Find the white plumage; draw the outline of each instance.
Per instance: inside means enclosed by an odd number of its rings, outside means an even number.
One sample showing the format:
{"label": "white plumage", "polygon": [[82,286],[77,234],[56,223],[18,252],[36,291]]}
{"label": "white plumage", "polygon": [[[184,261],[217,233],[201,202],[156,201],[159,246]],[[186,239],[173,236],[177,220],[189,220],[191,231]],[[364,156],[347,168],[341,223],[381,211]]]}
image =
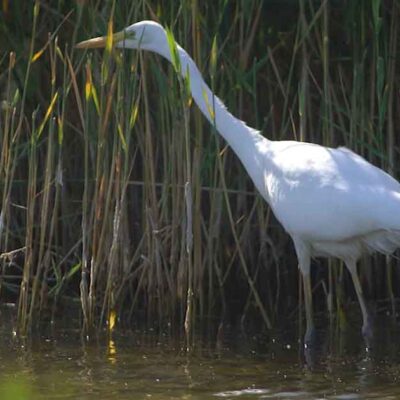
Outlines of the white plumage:
{"label": "white plumage", "polygon": [[[293,240],[303,278],[307,321],[306,343],[311,340],[313,329],[311,284],[310,279],[310,261],[312,257],[336,257],[344,261],[351,274],[363,315],[363,332],[366,337],[372,336],[370,321],[356,269],[356,263],[362,255],[377,251],[388,255],[400,246],[400,184],[389,175],[346,148],[329,148],[313,144],[294,141],[270,141],[228,112],[223,104],[210,90],[190,56],[178,44],[177,48],[183,76],[190,75],[191,90],[193,98],[205,116],[225,139],[242,162],[258,190],[271,207],[277,218]],[[157,53],[171,61],[166,32],[162,26],[152,21],[143,21],[127,27],[124,31],[114,34],[114,42],[117,47],[147,50]],[[78,44],[79,48],[105,47],[106,37],[89,40]]]}

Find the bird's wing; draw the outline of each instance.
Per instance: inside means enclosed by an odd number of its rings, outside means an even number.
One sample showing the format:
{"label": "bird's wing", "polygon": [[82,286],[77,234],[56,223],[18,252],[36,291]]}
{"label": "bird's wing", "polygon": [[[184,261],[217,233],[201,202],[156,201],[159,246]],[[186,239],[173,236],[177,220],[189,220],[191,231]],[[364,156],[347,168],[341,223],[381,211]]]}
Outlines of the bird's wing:
{"label": "bird's wing", "polygon": [[345,148],[333,149],[307,143],[291,142],[281,142],[274,152],[272,167],[266,181],[269,200],[276,215],[286,230],[293,234],[301,235],[316,240],[344,240],[350,237],[364,234],[377,230],[400,229],[400,184],[393,178],[382,170],[374,166],[361,157]]}

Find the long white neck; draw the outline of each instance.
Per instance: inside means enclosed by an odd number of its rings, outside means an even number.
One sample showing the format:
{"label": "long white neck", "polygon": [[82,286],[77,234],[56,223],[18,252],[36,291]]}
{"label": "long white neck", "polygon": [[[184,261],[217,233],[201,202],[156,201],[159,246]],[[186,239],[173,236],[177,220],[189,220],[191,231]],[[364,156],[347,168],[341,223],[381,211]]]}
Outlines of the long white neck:
{"label": "long white neck", "polygon": [[[226,108],[220,99],[214,95],[204,80],[195,63],[185,50],[178,45],[177,48],[181,66],[181,73],[184,78],[189,74],[192,97],[204,115],[228,143],[239,158],[261,193],[264,194],[265,187],[263,187],[264,177],[259,174],[263,170],[262,165],[265,164],[261,153],[266,149],[269,141],[265,138],[256,130],[247,126],[244,122],[233,116]],[[158,53],[171,62],[172,60],[168,46],[153,48],[149,47],[146,49]]]}

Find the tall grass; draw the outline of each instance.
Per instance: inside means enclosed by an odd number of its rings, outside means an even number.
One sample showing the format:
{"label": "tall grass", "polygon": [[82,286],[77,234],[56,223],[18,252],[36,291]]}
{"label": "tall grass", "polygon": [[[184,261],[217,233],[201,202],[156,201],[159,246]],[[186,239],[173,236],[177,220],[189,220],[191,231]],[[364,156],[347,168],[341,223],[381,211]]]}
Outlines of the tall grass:
{"label": "tall grass", "polygon": [[[397,1],[347,2],[313,2],[306,0],[280,2],[253,0],[204,2],[144,0],[136,2],[114,2],[64,1],[44,2],[2,1],[1,29],[0,80],[2,107],[0,115],[0,231],[1,297],[18,303],[18,330],[25,335],[39,320],[53,318],[65,307],[81,312],[83,327],[89,333],[107,324],[114,326],[116,314],[121,323],[145,322],[157,327],[175,323],[186,328],[189,347],[194,329],[206,329],[208,322],[249,324],[270,327],[285,313],[291,315],[297,310],[299,280],[293,246],[265,203],[261,200],[236,157],[192,103],[184,80],[179,79],[174,69],[158,56],[114,49],[84,53],[73,49],[75,41],[120,29],[141,19],[156,19],[171,30],[171,44],[177,41],[192,55],[209,84],[233,112],[272,139],[298,139],[331,146],[346,145],[398,177],[398,35],[399,5]],[[348,277],[338,262],[318,263],[314,277],[316,308],[343,311],[354,296],[347,288]],[[398,278],[397,260],[377,256],[364,262],[361,274],[370,299],[380,300],[395,310]]]}

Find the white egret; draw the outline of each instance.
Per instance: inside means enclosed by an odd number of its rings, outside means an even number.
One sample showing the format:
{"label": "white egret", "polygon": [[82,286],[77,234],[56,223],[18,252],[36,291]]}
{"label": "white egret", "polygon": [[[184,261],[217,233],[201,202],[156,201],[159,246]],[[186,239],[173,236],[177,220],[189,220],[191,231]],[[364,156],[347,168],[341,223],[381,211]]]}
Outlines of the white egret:
{"label": "white egret", "polygon": [[[371,322],[355,265],[362,255],[374,252],[389,254],[400,246],[400,184],[392,177],[347,148],[331,148],[309,143],[293,141],[271,141],[261,135],[259,131],[249,127],[242,121],[234,117],[208,87],[194,62],[184,49],[177,45],[177,51],[180,61],[182,76],[189,74],[191,93],[200,110],[227,142],[241,161],[259,191],[293,241],[303,279],[307,328],[304,342],[309,343],[314,331],[312,311],[312,295],[310,275],[311,257],[336,257],[344,262],[351,275],[363,316],[362,332],[367,339],[372,335]],[[172,63],[172,59],[166,32],[162,26],[152,21],[140,21],[113,35],[113,42],[116,47],[145,50],[159,54]],[[79,43],[78,48],[106,47],[107,37],[98,37]]]}

